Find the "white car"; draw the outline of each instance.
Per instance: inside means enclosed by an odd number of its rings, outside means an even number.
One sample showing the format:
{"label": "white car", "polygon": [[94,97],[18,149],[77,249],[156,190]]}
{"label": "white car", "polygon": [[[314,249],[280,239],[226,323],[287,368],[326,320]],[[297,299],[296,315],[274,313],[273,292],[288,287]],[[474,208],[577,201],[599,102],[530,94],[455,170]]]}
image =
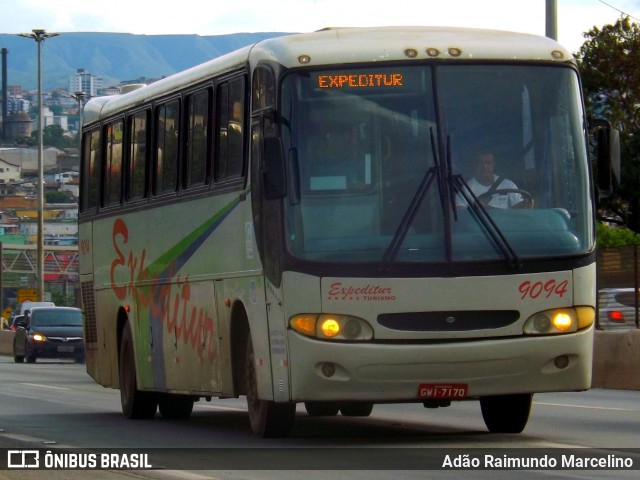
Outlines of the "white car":
{"label": "white car", "polygon": [[40,307],[55,307],[55,304],[52,302],[38,302],[27,300],[22,303],[20,311],[20,315],[24,315],[27,311],[33,308]]}
{"label": "white car", "polygon": [[[637,328],[636,319],[636,299],[634,294],[635,288],[607,288],[599,290],[598,295],[598,310],[599,314],[598,323],[600,329],[607,330],[627,330]],[[640,296],[638,300],[640,305]]]}

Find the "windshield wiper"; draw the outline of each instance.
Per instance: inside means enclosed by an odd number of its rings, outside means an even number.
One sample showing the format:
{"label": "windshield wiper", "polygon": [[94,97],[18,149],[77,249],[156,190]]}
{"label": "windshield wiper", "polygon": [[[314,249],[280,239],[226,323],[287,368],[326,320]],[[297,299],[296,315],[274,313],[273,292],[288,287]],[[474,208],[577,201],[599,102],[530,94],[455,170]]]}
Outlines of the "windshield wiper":
{"label": "windshield wiper", "polygon": [[[504,257],[511,268],[519,268],[521,264],[519,257],[503,233],[461,175],[453,174],[450,138],[447,138],[446,157],[444,168],[442,169],[436,146],[433,130],[431,130],[431,143],[434,161],[434,166],[427,170],[404,215],[391,241],[384,254],[380,267],[380,271],[389,271],[413,223],[425,196],[433,184],[434,180],[438,179],[438,190],[446,222],[445,229],[451,235],[451,227],[448,210],[453,212],[454,222],[458,219],[456,204],[456,196],[460,195],[468,205],[470,210],[478,220],[494,244]],[[447,243],[447,260],[452,261],[450,237]],[[450,208],[445,207],[449,201]],[[447,186],[442,185],[446,182]]]}
{"label": "windshield wiper", "polygon": [[467,204],[469,209],[475,216],[495,245],[507,261],[509,266],[513,268],[519,268],[521,264],[519,257],[501,230],[487,211],[481,202],[468,185],[461,175],[454,175],[450,168],[448,177],[451,193],[452,210],[456,213],[456,194],[459,194]]}
{"label": "windshield wiper", "polygon": [[[389,270],[399,251],[401,246],[405,239],[416,216],[420,206],[426,194],[429,190],[433,182],[438,176],[439,170],[433,130],[431,130],[431,142],[434,158],[434,162],[435,166],[428,169],[423,178],[408,207],[392,239],[383,256],[380,270],[385,271]],[[441,199],[443,199],[441,188],[440,188]]]}

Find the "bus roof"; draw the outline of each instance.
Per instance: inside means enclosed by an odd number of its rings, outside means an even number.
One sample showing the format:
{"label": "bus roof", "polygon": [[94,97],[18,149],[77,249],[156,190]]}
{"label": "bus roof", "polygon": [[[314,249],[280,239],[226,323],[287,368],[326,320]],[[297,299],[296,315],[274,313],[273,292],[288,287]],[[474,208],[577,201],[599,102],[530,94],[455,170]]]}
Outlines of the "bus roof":
{"label": "bus roof", "polygon": [[315,32],[268,39],[257,44],[251,52],[252,62],[254,57],[270,57],[289,68],[301,66],[300,58],[302,54],[308,56],[308,65],[336,64],[365,62],[438,59],[443,60],[484,60],[574,61],[573,56],[563,47],[553,40],[535,35],[502,31],[448,27],[365,27],[361,28],[329,28]]}
{"label": "bus roof", "polygon": [[204,81],[213,75],[240,68],[248,64],[254,66],[263,61],[275,61],[287,68],[307,66],[333,65],[369,62],[444,60],[450,61],[471,60],[505,60],[564,62],[576,63],[571,53],[552,39],[535,35],[503,31],[449,27],[388,27],[328,28],[314,32],[288,35],[264,40],[178,73],[126,94],[95,98],[87,102],[84,111],[85,124],[90,124],[102,117],[117,113],[124,108],[130,109],[142,104],[153,98],[165,95],[179,87]]}

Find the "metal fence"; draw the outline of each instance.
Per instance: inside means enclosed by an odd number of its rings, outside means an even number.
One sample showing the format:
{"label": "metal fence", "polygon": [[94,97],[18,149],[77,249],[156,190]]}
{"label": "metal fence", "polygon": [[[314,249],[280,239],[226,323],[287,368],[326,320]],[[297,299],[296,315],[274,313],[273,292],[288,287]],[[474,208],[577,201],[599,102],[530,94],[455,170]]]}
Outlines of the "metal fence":
{"label": "metal fence", "polygon": [[[633,289],[638,293],[640,285],[640,249],[638,245],[627,245],[623,246],[597,249],[597,290],[618,288]],[[638,318],[640,310],[640,299],[630,291],[631,301],[627,300],[627,304],[631,303],[629,311],[634,318],[632,323],[638,326]]]}

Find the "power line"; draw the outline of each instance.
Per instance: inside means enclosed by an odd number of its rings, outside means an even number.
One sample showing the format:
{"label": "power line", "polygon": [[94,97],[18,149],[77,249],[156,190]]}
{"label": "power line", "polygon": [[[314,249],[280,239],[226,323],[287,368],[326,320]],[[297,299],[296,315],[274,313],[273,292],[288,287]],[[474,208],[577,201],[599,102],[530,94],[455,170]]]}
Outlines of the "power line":
{"label": "power line", "polygon": [[640,22],[640,19],[637,18],[630,14],[629,14],[622,10],[602,0],[597,0],[601,3],[617,11],[623,15],[631,18],[635,20]]}

